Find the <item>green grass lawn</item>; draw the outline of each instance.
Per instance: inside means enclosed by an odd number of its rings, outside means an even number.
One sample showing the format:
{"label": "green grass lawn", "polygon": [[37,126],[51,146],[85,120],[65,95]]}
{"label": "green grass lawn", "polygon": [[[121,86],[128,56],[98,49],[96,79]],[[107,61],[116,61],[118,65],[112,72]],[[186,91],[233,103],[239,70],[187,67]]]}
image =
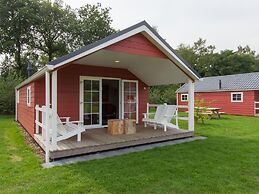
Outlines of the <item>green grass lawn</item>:
{"label": "green grass lawn", "polygon": [[[206,121],[205,125],[196,125],[196,131],[198,135],[208,136],[208,139],[166,147],[99,160],[90,161],[81,163],[48,169],[42,169],[40,159],[24,141],[23,137],[12,117],[4,116],[0,116],[0,193],[112,193],[194,193],[259,193],[259,118],[250,117],[224,116],[219,120],[212,120]],[[181,124],[186,126],[186,122]]]}

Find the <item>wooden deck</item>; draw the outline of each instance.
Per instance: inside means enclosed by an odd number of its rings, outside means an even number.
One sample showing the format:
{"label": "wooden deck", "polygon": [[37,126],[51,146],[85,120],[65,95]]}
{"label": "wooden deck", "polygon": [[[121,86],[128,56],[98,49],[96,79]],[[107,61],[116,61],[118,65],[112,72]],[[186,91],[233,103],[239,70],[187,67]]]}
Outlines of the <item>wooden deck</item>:
{"label": "wooden deck", "polygon": [[[122,135],[111,135],[107,133],[107,128],[87,129],[86,132],[82,133],[82,141],[77,143],[76,137],[69,138],[69,139],[58,142],[58,150],[50,150],[50,158],[53,159],[84,154],[92,153],[120,148],[133,146],[152,143],[171,140],[190,137],[194,136],[194,132],[174,129],[168,129],[167,132],[164,132],[163,129],[159,128],[155,130],[151,127],[144,128],[144,126],[140,125],[142,126],[137,126],[137,133],[129,135],[124,134]],[[41,135],[35,135],[35,140],[44,150],[44,146]]]}

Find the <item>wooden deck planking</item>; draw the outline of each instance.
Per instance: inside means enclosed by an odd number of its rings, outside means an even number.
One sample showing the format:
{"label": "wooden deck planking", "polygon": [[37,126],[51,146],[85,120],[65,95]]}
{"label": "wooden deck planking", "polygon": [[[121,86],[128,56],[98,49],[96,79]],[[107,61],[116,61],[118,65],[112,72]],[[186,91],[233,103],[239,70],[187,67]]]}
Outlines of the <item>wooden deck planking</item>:
{"label": "wooden deck planking", "polygon": [[[125,147],[157,142],[177,139],[182,138],[190,137],[194,136],[194,132],[190,131],[186,131],[174,129],[170,129],[166,132],[163,131],[163,129],[159,128],[155,130],[151,127],[144,128],[144,126],[137,126],[137,132],[134,134],[112,135],[107,133],[107,128],[92,129],[88,129],[82,134],[82,138],[81,142],[77,142],[76,136],[60,142],[58,142],[58,150],[53,151],[52,149],[50,152],[50,157],[53,159],[71,156],[96,152]],[[35,139],[38,143],[44,149],[41,136],[37,135],[36,134]]]}

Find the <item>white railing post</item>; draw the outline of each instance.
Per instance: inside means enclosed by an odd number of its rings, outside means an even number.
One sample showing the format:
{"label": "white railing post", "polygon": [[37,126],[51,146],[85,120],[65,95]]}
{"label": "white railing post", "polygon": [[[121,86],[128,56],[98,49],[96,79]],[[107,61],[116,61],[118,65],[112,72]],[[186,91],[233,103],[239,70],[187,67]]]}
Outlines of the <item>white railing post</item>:
{"label": "white railing post", "polygon": [[188,87],[189,85],[188,94],[188,98],[189,96],[188,103],[188,130],[190,131],[194,131],[194,84],[191,79],[190,81],[189,79]]}
{"label": "white railing post", "polygon": [[51,136],[52,142],[52,147],[53,149],[57,149],[57,71],[54,71],[52,74],[51,78],[52,78],[51,82],[52,84],[52,101],[51,105],[52,107],[52,138]]}
{"label": "white railing post", "polygon": [[146,112],[148,116],[149,114],[149,103],[147,103],[147,111]]}
{"label": "white railing post", "polygon": [[38,134],[39,134],[39,125],[36,123],[39,122],[39,105],[36,105],[35,108],[36,112],[35,110],[36,114],[35,117],[37,118],[35,118],[37,122],[35,122],[36,126],[35,125],[36,129],[35,127],[35,133]]}
{"label": "white railing post", "polygon": [[49,116],[50,100],[50,74],[47,70],[47,72],[45,72],[45,104],[46,108],[45,113],[45,134],[46,138],[45,142],[45,162],[48,163],[49,163],[49,156],[50,142],[49,133],[50,121]]}
{"label": "white railing post", "polygon": [[178,115],[178,105],[176,105],[176,124],[178,130],[179,128]]}

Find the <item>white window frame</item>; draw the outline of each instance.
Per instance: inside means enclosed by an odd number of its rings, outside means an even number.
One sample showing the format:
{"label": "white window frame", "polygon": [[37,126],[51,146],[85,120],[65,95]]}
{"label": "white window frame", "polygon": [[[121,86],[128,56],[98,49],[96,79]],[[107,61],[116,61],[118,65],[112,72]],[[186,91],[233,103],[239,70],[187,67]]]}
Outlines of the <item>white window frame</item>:
{"label": "white window frame", "polygon": [[17,104],[20,103],[20,92],[21,91],[17,90]]}
{"label": "white window frame", "polygon": [[[181,94],[181,101],[183,102],[187,102],[188,100],[188,94]],[[185,100],[183,100],[183,96],[187,96],[187,99]]]}
{"label": "white window frame", "polygon": [[[243,92],[231,92],[231,102],[243,102]],[[241,96],[241,100],[233,100],[233,96],[236,95],[237,95],[240,94]]]}
{"label": "white window frame", "polygon": [[31,107],[31,86],[28,86],[26,89],[26,102],[28,107]]}
{"label": "white window frame", "polygon": [[129,82],[136,83],[136,124],[140,123],[139,122],[139,110],[138,112],[139,104],[139,91],[138,84],[138,80],[122,80],[122,86],[121,84],[122,91],[121,89],[122,101],[122,110],[121,115],[123,120],[124,118],[124,108],[125,110],[124,103],[124,86],[125,82]]}
{"label": "white window frame", "polygon": [[104,77],[86,76],[80,76],[80,100],[79,98],[80,106],[80,120],[84,121],[83,120],[84,112],[83,107],[84,95],[83,97],[84,85],[84,80],[99,80],[100,82],[100,97],[99,95],[100,101],[99,112],[100,116],[99,120],[99,124],[95,125],[85,125],[86,128],[92,128],[107,127],[107,125],[102,125],[102,81],[103,79],[118,80],[119,82],[119,119],[123,118],[122,117],[122,97],[121,93],[122,89],[122,82],[121,78],[109,77]]}

